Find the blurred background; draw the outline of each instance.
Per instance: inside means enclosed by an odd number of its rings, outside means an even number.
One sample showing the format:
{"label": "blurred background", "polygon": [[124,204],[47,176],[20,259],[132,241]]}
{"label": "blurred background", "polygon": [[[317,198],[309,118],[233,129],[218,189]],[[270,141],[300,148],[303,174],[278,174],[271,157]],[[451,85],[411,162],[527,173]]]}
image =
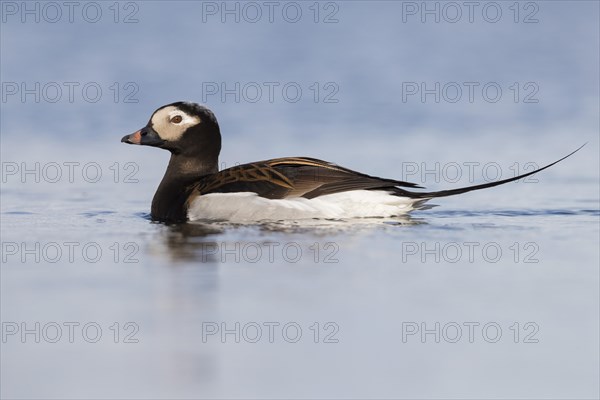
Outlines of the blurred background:
{"label": "blurred background", "polygon": [[[0,33],[2,220],[1,317],[2,321],[1,392],[2,398],[366,398],[566,398],[598,398],[599,130],[599,2],[583,1],[446,2],[338,1],[256,2],[218,1],[24,2],[2,1]],[[222,167],[276,157],[310,155],[373,175],[409,180],[436,190],[506,178],[556,160],[587,142],[579,153],[531,179],[505,187],[437,201],[442,206],[404,218],[373,221],[245,226],[211,225],[164,226],[148,220],[150,201],[168,162],[168,152],[122,145],[120,138],[144,126],[156,108],[181,99],[205,104],[217,114],[223,138]],[[497,258],[479,250],[490,246],[501,251]],[[477,251],[469,258],[469,243],[477,243]],[[471,341],[468,326],[477,327]],[[100,327],[99,340],[89,340]],[[455,341],[456,324],[463,333]],[[494,342],[496,326],[503,332]],[[490,323],[489,336],[480,330]],[[288,337],[281,329],[291,323]]]}

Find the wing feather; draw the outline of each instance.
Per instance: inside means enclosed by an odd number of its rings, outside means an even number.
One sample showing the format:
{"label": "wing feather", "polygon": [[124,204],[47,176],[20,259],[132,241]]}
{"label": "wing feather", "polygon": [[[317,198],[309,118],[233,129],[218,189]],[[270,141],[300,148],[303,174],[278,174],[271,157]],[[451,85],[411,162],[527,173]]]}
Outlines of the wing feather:
{"label": "wing feather", "polygon": [[213,193],[252,192],[269,199],[281,199],[298,197],[313,198],[325,195],[354,190],[363,190],[384,189],[394,192],[403,191],[398,187],[420,188],[413,183],[375,177],[364,174],[321,160],[302,157],[289,157],[262,161],[233,167],[203,178],[194,186],[194,192],[198,195]]}

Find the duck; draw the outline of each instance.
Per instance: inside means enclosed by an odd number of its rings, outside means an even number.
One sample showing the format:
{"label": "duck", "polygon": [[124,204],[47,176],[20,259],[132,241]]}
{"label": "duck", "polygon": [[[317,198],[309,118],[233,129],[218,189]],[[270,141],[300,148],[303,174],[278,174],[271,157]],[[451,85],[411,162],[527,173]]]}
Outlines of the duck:
{"label": "duck", "polygon": [[253,162],[219,170],[219,156],[221,149],[221,133],[216,117],[208,107],[192,102],[179,101],[162,106],[153,112],[146,126],[122,138],[121,143],[155,147],[169,151],[171,155],[166,171],[154,195],[151,206],[151,218],[155,221],[167,223],[180,223],[190,221],[214,221],[238,223],[252,223],[264,221],[294,221],[306,219],[343,219],[404,216],[414,210],[429,208],[425,203],[430,200],[498,186],[521,179],[547,169],[575,153],[583,146],[554,162],[533,171],[510,178],[466,187],[436,191],[420,191],[423,187],[414,183],[378,177],[355,171],[330,162],[308,157],[286,157]]}

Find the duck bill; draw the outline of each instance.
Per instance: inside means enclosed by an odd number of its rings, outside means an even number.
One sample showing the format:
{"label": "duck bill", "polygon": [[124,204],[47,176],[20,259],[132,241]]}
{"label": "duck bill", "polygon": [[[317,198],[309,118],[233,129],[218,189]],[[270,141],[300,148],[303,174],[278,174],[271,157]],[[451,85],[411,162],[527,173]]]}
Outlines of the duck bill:
{"label": "duck bill", "polygon": [[129,135],[124,136],[121,140],[121,142],[132,144],[154,146],[161,146],[165,142],[152,128],[147,126]]}

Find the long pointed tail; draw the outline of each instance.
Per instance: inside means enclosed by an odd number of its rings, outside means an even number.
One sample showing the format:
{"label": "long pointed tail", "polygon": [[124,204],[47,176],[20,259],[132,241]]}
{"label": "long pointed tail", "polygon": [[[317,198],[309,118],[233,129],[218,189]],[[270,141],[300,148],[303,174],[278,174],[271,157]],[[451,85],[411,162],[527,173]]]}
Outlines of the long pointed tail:
{"label": "long pointed tail", "polygon": [[542,171],[558,163],[569,157],[584,147],[588,143],[585,143],[574,151],[554,162],[531,172],[510,178],[498,181],[477,185],[454,189],[431,192],[411,192],[405,191],[413,198],[418,198],[427,199],[450,196],[487,188],[501,185],[521,179]]}

